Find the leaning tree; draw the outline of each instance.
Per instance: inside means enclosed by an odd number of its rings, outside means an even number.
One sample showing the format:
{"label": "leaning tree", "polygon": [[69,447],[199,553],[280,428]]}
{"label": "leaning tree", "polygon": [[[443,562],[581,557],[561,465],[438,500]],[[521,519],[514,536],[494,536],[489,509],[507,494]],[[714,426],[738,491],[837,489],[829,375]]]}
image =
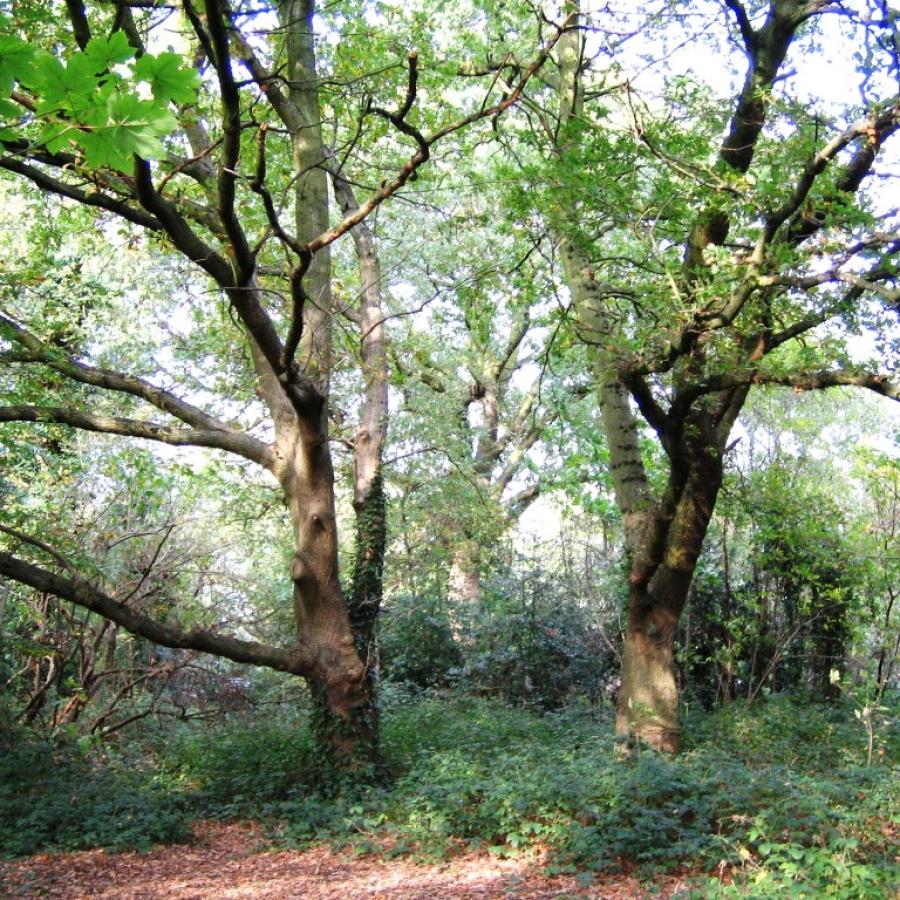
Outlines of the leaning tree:
{"label": "leaning tree", "polygon": [[[256,391],[267,412],[267,424],[255,430],[228,411],[203,408],[202,392],[94,364],[91,345],[55,341],[24,319],[9,285],[0,308],[1,362],[15,368],[42,368],[89,389],[77,405],[17,404],[0,407],[0,422],[53,423],[79,429],[220,450],[256,464],[275,477],[290,512],[295,540],[291,576],[297,640],[285,648],[155,619],[103,593],[89,578],[60,573],[37,563],[43,542],[6,526],[0,575],[80,605],[151,641],[281,670],[307,679],[314,697],[314,729],[323,745],[349,766],[378,759],[371,643],[380,600],[386,526],[381,466],[388,400],[384,329],[376,238],[365,221],[381,204],[418,176],[438,143],[479,121],[491,122],[518,101],[526,84],[544,64],[564,28],[555,26],[513,83],[498,83],[491,65],[476,89],[465,65],[456,74],[466,79],[455,103],[422,110],[419,85],[426,71],[430,90],[453,74],[443,60],[440,73],[408,43],[411,28],[388,41],[386,19],[367,3],[342,3],[321,26],[333,38],[345,27],[350,57],[317,42],[313,0],[283,0],[271,6],[219,0],[170,4],[66,0],[65,13],[57,2],[27,4],[0,20],[0,168],[62,202],[96,210],[99,235],[116,218],[186,260],[224,296],[249,348]],[[356,553],[348,595],[339,581],[335,486],[329,431],[329,396],[334,362],[332,329],[338,315],[354,325],[364,389],[353,447]],[[359,297],[350,301],[333,289],[331,246],[350,235],[359,263]],[[96,413],[91,406],[101,394],[138,402],[143,412],[133,416]],[[427,48],[423,21],[410,18]],[[323,45],[331,70],[323,77]],[[181,53],[164,49],[176,37]],[[411,47],[399,59],[396,43]],[[332,216],[331,195],[341,215]]]}

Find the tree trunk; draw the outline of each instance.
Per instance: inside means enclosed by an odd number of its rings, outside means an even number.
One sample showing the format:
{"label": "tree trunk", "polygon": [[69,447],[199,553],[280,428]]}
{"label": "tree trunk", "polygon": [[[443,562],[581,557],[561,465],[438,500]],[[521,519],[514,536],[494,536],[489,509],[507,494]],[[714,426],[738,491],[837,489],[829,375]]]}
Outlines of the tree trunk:
{"label": "tree trunk", "polygon": [[632,550],[629,580],[629,607],[622,666],[622,682],[618,698],[616,733],[621,738],[632,736],[654,749],[677,753],[681,732],[678,710],[678,689],[674,656],[674,640],[722,479],[722,461],[718,446],[695,446],[688,448],[691,468],[683,480],[678,473],[678,457],[672,461],[673,472],[666,498],[677,495],[677,502],[671,503],[665,498],[644,518],[647,523],[640,530],[640,546]]}
{"label": "tree trunk", "polygon": [[329,768],[343,774],[353,774],[356,780],[367,777],[377,780],[384,776],[384,764],[380,751],[379,736],[378,679],[376,627],[382,596],[382,579],[386,540],[386,506],[380,472],[369,489],[356,505],[357,520],[356,553],[351,592],[348,601],[349,616],[353,634],[355,652],[364,665],[358,685],[359,697],[347,716],[336,715],[327,695],[315,685],[312,690],[313,710],[311,724],[322,762]]}
{"label": "tree trunk", "polygon": [[[313,701],[311,727],[323,765],[354,774],[378,758],[377,713],[369,652],[377,602],[368,625],[358,613],[357,597],[346,598],[340,586],[333,472],[328,435],[328,401],[332,360],[331,333],[333,314],[330,250],[326,246],[313,254],[302,279],[305,301],[296,363],[324,399],[318,418],[297,417],[280,399],[280,385],[268,379],[269,404],[276,422],[278,456],[285,464],[279,477],[291,510],[296,546],[292,569],[295,611],[299,640],[307,644],[314,641],[313,654],[323,664],[307,678]],[[295,230],[298,241],[307,242],[328,229],[329,215],[327,170],[328,152],[323,142],[314,39],[314,0],[282,0],[278,10],[285,29],[290,96],[300,121],[291,134],[295,183]],[[383,532],[383,495],[379,488],[375,502],[381,504],[380,524]],[[377,566],[380,602],[380,575],[383,546],[383,533]],[[371,558],[371,548],[364,548],[363,557]]]}
{"label": "tree trunk", "polygon": [[646,590],[634,589],[630,592],[627,628],[625,638],[616,723],[616,735],[623,738],[632,735],[653,749],[675,752],[679,749],[681,732],[678,711],[678,696],[673,651],[674,637],[678,619],[671,609],[656,601]]}
{"label": "tree trunk", "polygon": [[[354,508],[356,520],[356,542],[351,591],[345,602],[355,652],[363,667],[357,686],[357,703],[347,716],[337,714],[323,691],[313,690],[312,729],[321,754],[326,755],[331,767],[354,776],[380,778],[385,772],[379,744],[377,622],[382,599],[383,569],[386,546],[386,501],[383,484],[382,461],[388,418],[388,367],[383,323],[382,278],[375,236],[366,223],[360,222],[351,231],[358,263],[361,287],[358,316],[360,364],[365,390],[359,425],[355,433],[353,454]],[[332,177],[335,198],[344,216],[359,208],[352,188],[340,172],[334,170]]]}
{"label": "tree trunk", "polygon": [[453,548],[448,581],[448,597],[452,617],[456,611],[476,608],[481,599],[481,583],[477,549],[472,541],[467,540]]}

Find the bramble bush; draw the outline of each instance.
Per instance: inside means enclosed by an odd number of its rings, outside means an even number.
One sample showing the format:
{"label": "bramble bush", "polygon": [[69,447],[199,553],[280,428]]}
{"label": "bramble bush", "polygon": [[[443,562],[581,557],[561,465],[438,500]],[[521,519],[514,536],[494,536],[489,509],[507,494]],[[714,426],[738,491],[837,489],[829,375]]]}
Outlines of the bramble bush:
{"label": "bramble bush", "polygon": [[532,574],[520,583],[528,586],[527,596],[512,588],[509,580],[487,583],[482,604],[455,609],[452,617],[442,598],[398,596],[387,602],[382,619],[380,635],[382,673],[385,681],[424,689],[448,687],[517,705],[525,705],[547,710],[559,709],[577,697],[597,701],[617,675],[617,660],[602,636],[589,608],[572,601],[549,599],[555,595],[540,574]]}

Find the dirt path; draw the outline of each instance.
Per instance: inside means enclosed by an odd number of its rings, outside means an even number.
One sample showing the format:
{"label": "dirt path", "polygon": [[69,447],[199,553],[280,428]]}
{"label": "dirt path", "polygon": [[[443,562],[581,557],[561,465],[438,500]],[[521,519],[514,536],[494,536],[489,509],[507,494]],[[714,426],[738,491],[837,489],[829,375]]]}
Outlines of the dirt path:
{"label": "dirt path", "polygon": [[[636,879],[626,876],[606,877],[585,888],[573,877],[547,877],[520,860],[498,860],[488,856],[471,854],[441,864],[421,865],[402,859],[359,858],[322,847],[300,852],[265,852],[262,832],[251,823],[204,823],[196,828],[196,840],[189,845],[159,847],[146,854],[92,851],[60,855],[42,855],[11,863],[0,862],[0,897],[94,898],[156,900],[200,900],[204,898],[298,898],[346,900],[398,900],[458,898],[643,898],[649,896]],[[683,880],[673,876],[656,885],[655,898],[672,898],[686,887]]]}

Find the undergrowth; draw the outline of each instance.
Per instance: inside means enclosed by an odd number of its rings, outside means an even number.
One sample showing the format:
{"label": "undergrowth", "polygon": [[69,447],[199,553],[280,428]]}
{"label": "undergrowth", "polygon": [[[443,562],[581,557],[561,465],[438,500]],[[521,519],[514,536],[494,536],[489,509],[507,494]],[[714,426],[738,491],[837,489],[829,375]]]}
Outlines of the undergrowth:
{"label": "undergrowth", "polygon": [[40,848],[125,847],[185,839],[191,818],[255,818],[269,823],[273,844],[297,847],[324,840],[371,852],[438,858],[478,847],[500,856],[539,853],[553,871],[591,873],[631,866],[647,876],[666,870],[730,873],[726,880],[696,878],[694,897],[889,897],[895,885],[897,734],[885,734],[884,752],[873,766],[865,768],[865,739],[849,710],[785,698],[686,715],[687,749],[675,759],[641,751],[628,760],[616,759],[609,710],[577,705],[547,716],[464,696],[408,696],[395,690],[383,718],[384,751],[394,770],[392,785],[336,789],[324,779],[305,728],[296,722],[233,721],[219,728],[168,733],[152,752],[130,748],[82,753],[75,744],[51,746],[34,741],[20,742],[0,759],[0,846],[7,855],[31,854]]}

